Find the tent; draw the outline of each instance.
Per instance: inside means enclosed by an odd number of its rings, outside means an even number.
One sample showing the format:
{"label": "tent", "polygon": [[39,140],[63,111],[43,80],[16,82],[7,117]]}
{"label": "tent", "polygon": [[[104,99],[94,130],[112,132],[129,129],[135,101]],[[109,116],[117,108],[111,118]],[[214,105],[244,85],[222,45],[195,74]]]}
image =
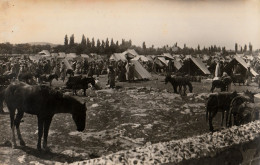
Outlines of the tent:
{"label": "tent", "polygon": [[134,57],[138,56],[139,54],[133,49],[128,49],[122,53],[124,55],[129,54],[133,56]]}
{"label": "tent", "polygon": [[66,58],[73,59],[71,58],[76,58],[77,57],[76,53],[68,53],[70,54],[66,54]]}
{"label": "tent", "polygon": [[38,55],[51,56],[50,52],[47,50],[43,50],[37,54],[40,54]]}
{"label": "tent", "polygon": [[125,54],[121,53],[115,53],[111,55],[110,60],[119,61],[119,60],[126,61],[128,60],[126,59]]}
{"label": "tent", "polygon": [[66,58],[64,59],[63,60],[63,61],[67,69],[72,69],[71,65],[70,64]]}
{"label": "tent", "polygon": [[178,71],[182,66],[183,65],[182,62],[176,60],[172,61],[174,62],[174,66]]}
{"label": "tent", "polygon": [[59,52],[58,55],[60,57],[66,57],[66,54],[63,52]]}
{"label": "tent", "polygon": [[146,62],[150,61],[152,61],[143,55],[139,55],[134,58],[132,59],[134,60],[138,60]]}
{"label": "tent", "polygon": [[[251,66],[243,60],[240,56],[236,55],[235,55],[233,59],[224,67],[225,72],[226,72],[230,75],[233,69],[236,64],[241,64],[241,65],[243,68],[243,73],[241,74],[245,74],[245,73],[248,67],[249,67]],[[252,68],[249,69],[251,70],[250,71],[253,76],[257,76],[259,74]]]}
{"label": "tent", "polygon": [[135,72],[134,74],[135,78],[140,79],[148,79],[152,77],[150,73],[140,64],[141,63],[136,60],[131,60],[132,64],[133,63],[135,67]]}
{"label": "tent", "polygon": [[187,59],[186,59],[183,64],[183,65],[179,70],[180,72],[184,72],[190,75],[209,75],[210,73],[210,72],[205,65],[201,60],[202,59],[196,58],[191,57]]}
{"label": "tent", "polygon": [[160,56],[166,57],[164,58],[174,60],[174,57],[169,53],[164,53]]}

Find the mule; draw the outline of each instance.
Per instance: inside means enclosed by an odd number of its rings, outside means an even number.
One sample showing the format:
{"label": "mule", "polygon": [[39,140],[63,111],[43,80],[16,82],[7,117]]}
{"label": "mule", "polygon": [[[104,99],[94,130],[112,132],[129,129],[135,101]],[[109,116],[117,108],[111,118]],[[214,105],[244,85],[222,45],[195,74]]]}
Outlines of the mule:
{"label": "mule", "polygon": [[[253,93],[248,90],[236,97],[232,100],[230,105],[230,109],[228,113],[228,122],[226,124],[227,127],[231,127],[233,125],[239,125],[240,118],[241,110],[242,109],[241,105],[247,102],[254,103],[254,97],[255,93]],[[233,121],[232,123],[232,119],[233,117]]]}
{"label": "mule", "polygon": [[212,86],[210,90],[213,94],[215,88],[220,88],[221,90],[221,92],[226,91],[228,91],[228,86],[232,83],[232,79],[228,77],[227,77],[222,80],[213,80],[212,82]]}
{"label": "mule", "polygon": [[[213,124],[212,126],[212,121],[215,116],[217,113],[218,112],[222,112],[222,117],[221,126],[223,126],[224,116],[225,111],[229,111],[230,107],[230,104],[233,99],[234,98],[239,95],[237,93],[236,91],[234,92],[224,92],[211,94],[208,99],[206,106],[206,121],[210,122],[209,123],[209,129],[210,131],[214,131]],[[226,123],[228,118],[226,116]]]}
{"label": "mule", "polygon": [[[70,113],[77,127],[77,131],[82,131],[85,129],[86,115],[86,106],[75,99],[75,98],[67,96],[63,96],[60,92],[53,90],[51,88],[44,86],[32,86],[22,82],[16,82],[18,83],[13,83],[8,86],[5,91],[1,93],[3,96],[10,114],[11,125],[12,133],[12,146],[14,149],[17,145],[16,144],[14,127],[16,127],[17,133],[18,138],[21,146],[25,146],[25,143],[21,135],[19,126],[25,112],[26,113],[36,115],[38,120],[38,136],[37,149],[41,151],[41,141],[43,135],[43,148],[46,149],[47,147],[47,142],[48,134],[51,122],[54,115],[58,113]],[[15,117],[15,115],[17,109],[17,113]]]}
{"label": "mule", "polygon": [[[186,87],[188,84],[189,90],[192,93],[193,88],[191,83],[189,79],[190,78],[178,76],[172,77],[171,75],[167,75],[165,78],[165,83],[166,85],[169,81],[172,85],[174,90],[174,93],[179,93],[181,94],[182,88],[183,86],[183,93],[185,94],[187,89]],[[177,90],[178,86],[179,88],[179,92]]]}
{"label": "mule", "polygon": [[66,86],[68,89],[72,89],[73,90],[73,94],[77,95],[77,91],[75,90],[82,89],[83,89],[84,95],[85,97],[86,95],[86,89],[88,89],[88,84],[90,83],[94,88],[95,86],[95,79],[92,77],[85,77],[79,76],[75,76],[73,77],[69,77],[68,81],[66,82]]}
{"label": "mule", "polygon": [[69,75],[69,77],[75,76],[74,75],[74,71],[71,69],[67,69],[66,72],[66,76]]}
{"label": "mule", "polygon": [[58,82],[58,75],[56,74],[52,74],[46,75],[48,74],[42,74],[44,75],[40,75],[38,78],[39,83],[48,82],[49,82],[50,87],[52,84],[52,82],[55,78]]}

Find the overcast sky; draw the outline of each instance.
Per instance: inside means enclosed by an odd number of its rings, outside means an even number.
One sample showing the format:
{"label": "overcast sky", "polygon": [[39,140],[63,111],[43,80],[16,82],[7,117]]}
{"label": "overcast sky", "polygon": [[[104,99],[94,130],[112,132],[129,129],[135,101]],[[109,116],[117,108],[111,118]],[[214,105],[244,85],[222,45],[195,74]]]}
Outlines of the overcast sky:
{"label": "overcast sky", "polygon": [[166,45],[173,45],[176,41],[181,48],[185,42],[188,47],[197,47],[198,43],[202,47],[212,45],[226,46],[227,49],[234,49],[235,42],[241,45],[252,43],[254,49],[260,48],[260,0],[232,0],[227,2],[224,0],[138,0],[128,0],[124,1],[114,0],[58,0],[54,1],[48,0],[0,0],[0,42],[22,43],[31,42],[48,42],[56,44],[63,44],[65,34],[74,34],[76,42],[80,42],[83,33],[86,37],[100,39],[112,38],[120,43],[122,38],[127,40],[131,39],[133,44],[140,46],[144,40],[147,46],[153,45],[156,47]]}

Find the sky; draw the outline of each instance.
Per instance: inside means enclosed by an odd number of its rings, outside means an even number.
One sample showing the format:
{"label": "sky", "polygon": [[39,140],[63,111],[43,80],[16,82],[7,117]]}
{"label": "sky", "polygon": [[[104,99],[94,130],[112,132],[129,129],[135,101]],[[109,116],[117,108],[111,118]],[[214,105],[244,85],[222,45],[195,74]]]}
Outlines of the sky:
{"label": "sky", "polygon": [[231,0],[227,1],[223,0],[120,0],[57,0],[53,1],[49,0],[0,0],[0,43],[5,42],[9,42],[14,44],[32,42],[49,42],[55,44],[63,44],[65,35],[71,36],[73,33],[75,37],[75,42],[80,42],[83,34],[87,37],[104,40],[107,38],[117,40],[121,43],[122,38],[127,40],[131,39],[133,44],[141,46],[144,40],[147,46],[151,46],[160,47],[164,45],[172,46],[176,41],[181,48],[185,44],[189,47],[197,47],[198,43],[200,47],[213,45],[224,46],[228,49],[234,49],[235,42],[242,46],[251,42],[254,50],[260,48],[260,0]]}

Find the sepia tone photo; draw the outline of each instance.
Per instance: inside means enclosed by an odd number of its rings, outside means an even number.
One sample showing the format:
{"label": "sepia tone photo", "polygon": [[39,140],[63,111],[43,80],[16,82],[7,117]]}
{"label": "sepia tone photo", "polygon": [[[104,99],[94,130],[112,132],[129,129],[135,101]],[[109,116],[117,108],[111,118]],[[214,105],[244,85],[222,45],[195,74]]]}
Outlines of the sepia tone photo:
{"label": "sepia tone photo", "polygon": [[221,164],[238,165],[260,165],[260,123],[259,119],[260,103],[260,0],[81,0],[0,0],[0,165],[30,164],[35,165],[56,165],[64,164],[81,165],[85,164],[94,165],[157,164],[170,165],[217,165]]}

